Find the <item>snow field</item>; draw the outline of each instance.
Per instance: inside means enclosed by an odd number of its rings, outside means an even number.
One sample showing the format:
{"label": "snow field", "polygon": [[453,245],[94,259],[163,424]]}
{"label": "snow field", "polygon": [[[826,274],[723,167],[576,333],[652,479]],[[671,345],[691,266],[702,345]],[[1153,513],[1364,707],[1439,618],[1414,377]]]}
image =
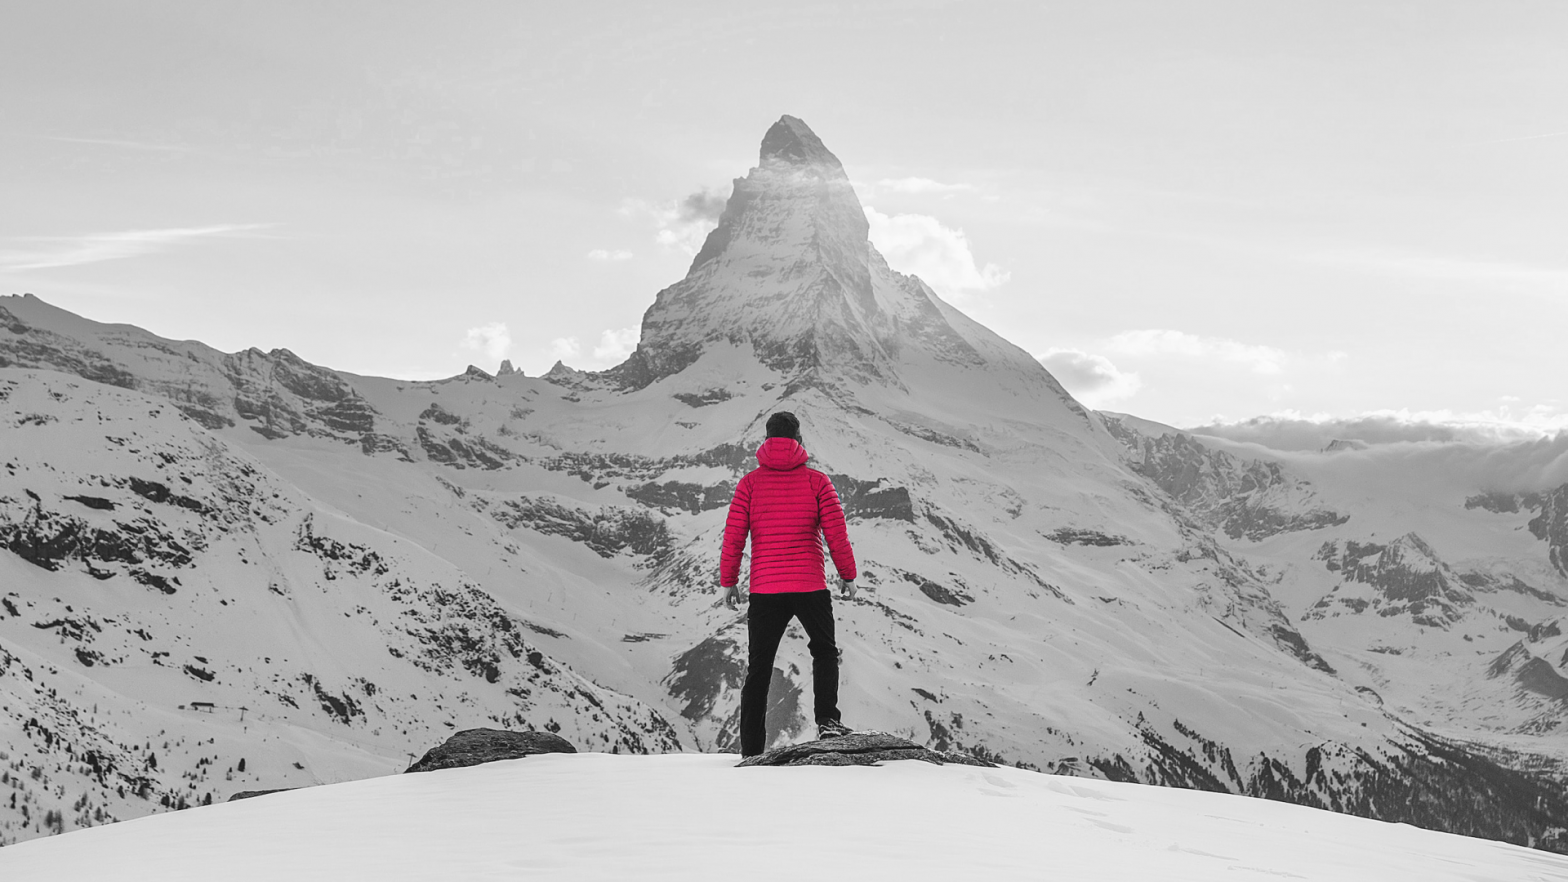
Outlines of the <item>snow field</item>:
{"label": "snow field", "polygon": [[0,878],[95,880],[345,880],[637,879],[862,880],[1046,879],[1094,882],[1249,880],[1536,882],[1568,879],[1568,859],[1529,849],[1244,797],[1052,776],[1025,771],[898,762],[879,767],[735,768],[733,755],[678,754],[640,757],[580,754],[539,756],[470,768],[368,779],[149,817],[27,842],[0,850]]}

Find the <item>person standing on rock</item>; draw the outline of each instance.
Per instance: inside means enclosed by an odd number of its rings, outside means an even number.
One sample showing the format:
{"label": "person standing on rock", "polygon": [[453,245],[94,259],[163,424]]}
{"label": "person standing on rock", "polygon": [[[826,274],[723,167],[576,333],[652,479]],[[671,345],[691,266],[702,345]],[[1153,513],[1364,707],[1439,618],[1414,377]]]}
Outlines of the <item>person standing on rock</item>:
{"label": "person standing on rock", "polygon": [[822,542],[824,537],[847,599],[854,599],[857,570],[840,499],[828,475],[804,465],[809,457],[801,442],[799,420],[790,412],[775,412],[766,423],[767,438],[755,454],[760,466],[739,480],[728,514],[720,561],[720,587],[725,605],[736,609],[740,600],[738,585],[741,558],[749,535],[752,545],[747,619],[749,644],[747,676],[742,690],[740,725],[741,752],[746,757],[762,753],[766,745],[766,713],[768,693],[777,648],[791,619],[798,617],[808,636],[813,670],[814,715],[819,738],[849,734],[838,709],[838,659],[831,596],[826,581]]}

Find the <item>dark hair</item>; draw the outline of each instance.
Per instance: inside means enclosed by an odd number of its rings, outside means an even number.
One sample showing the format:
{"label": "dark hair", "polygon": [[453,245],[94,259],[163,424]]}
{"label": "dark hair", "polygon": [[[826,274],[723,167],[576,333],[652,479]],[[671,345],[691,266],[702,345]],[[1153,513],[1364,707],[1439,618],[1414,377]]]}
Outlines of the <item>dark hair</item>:
{"label": "dark hair", "polygon": [[800,440],[800,423],[793,413],[782,411],[771,415],[766,424],[766,432],[768,438],[780,437]]}

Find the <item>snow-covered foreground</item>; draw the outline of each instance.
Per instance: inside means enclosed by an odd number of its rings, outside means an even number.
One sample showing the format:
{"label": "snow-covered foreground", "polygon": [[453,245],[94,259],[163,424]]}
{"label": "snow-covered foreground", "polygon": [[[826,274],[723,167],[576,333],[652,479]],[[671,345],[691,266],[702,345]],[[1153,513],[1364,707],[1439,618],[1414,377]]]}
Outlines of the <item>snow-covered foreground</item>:
{"label": "snow-covered foreground", "polygon": [[0,849],[0,879],[296,880],[677,879],[926,879],[1227,880],[1554,880],[1568,879],[1568,859],[1524,848],[1245,797],[1045,775],[1026,771],[900,762],[878,767],[735,768],[733,755],[654,755],[545,755],[469,768],[335,784],[145,818]]}

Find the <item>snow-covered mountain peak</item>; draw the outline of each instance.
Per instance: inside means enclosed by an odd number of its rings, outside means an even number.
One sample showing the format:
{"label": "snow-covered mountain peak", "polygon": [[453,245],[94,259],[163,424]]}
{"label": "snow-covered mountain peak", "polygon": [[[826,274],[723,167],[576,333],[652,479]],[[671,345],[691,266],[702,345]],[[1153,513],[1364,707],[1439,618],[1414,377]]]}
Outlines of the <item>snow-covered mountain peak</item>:
{"label": "snow-covered mountain peak", "polygon": [[[1004,401],[1008,413],[1044,405],[1051,414],[1064,408],[1078,422],[1084,412],[1030,355],[948,305],[921,279],[894,271],[871,243],[864,210],[840,161],[803,121],[786,115],[769,129],[761,144],[759,165],[737,180],[722,215],[683,279],[660,292],[643,317],[639,347],[626,362],[603,375],[615,388],[641,389],[685,371],[704,358],[723,367],[689,372],[691,378],[718,374],[759,387],[771,383],[783,389],[876,387],[904,394],[916,386],[947,391],[967,406],[977,400]],[[564,384],[582,387],[579,377]]]}
{"label": "snow-covered mountain peak", "polygon": [[[644,317],[640,347],[620,372],[624,384],[638,388],[685,369],[715,344],[726,341],[752,351],[762,365],[789,376],[827,364],[854,369],[863,376],[887,379],[893,373],[891,348],[899,330],[890,319],[887,289],[898,281],[870,245],[866,217],[840,162],[801,120],[785,116],[768,131],[761,145],[759,165],[737,180],[718,223],[695,258],[686,278],[661,292]],[[938,314],[929,289],[896,292],[897,299],[926,301],[907,304],[903,312]]]}

